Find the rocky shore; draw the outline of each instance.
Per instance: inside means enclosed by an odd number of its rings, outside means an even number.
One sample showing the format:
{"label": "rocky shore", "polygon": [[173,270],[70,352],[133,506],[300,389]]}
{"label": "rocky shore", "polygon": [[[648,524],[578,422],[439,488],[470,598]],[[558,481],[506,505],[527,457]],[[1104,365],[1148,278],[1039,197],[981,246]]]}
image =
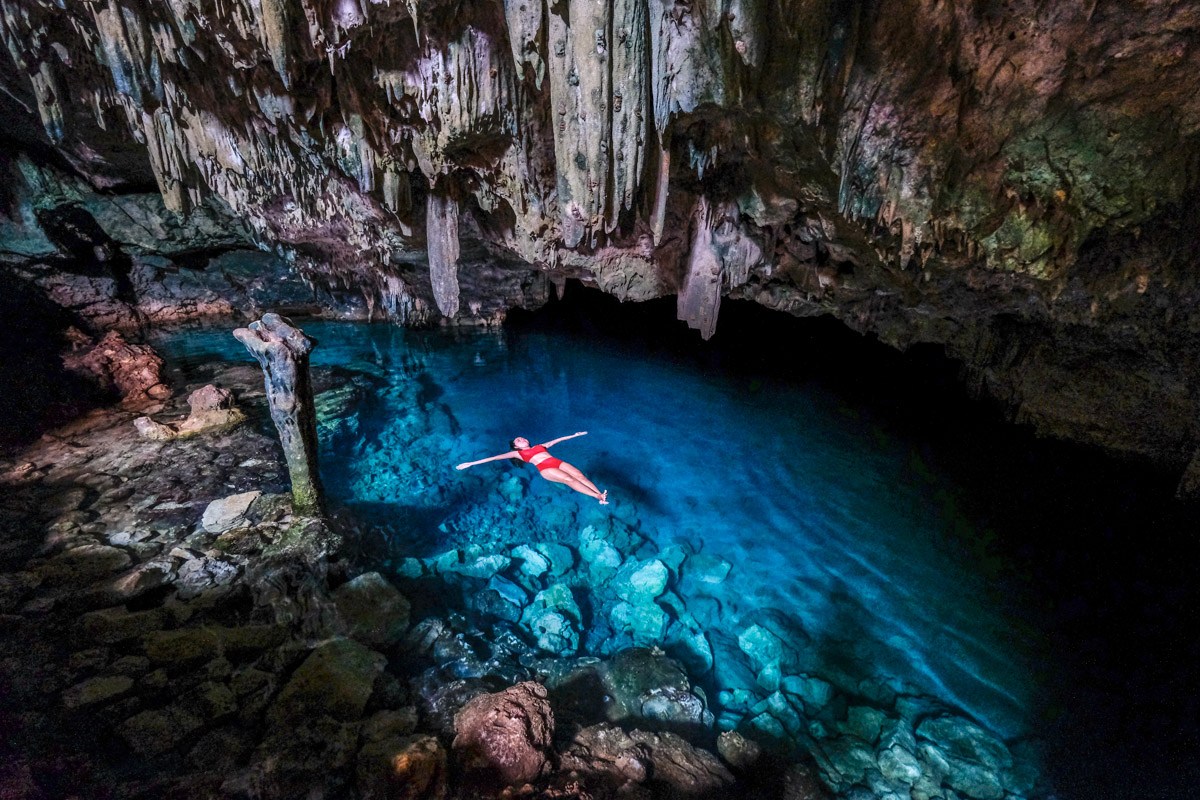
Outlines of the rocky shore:
{"label": "rocky shore", "polygon": [[[737,736],[722,741],[732,763],[668,730],[621,728],[596,712],[601,699],[590,694],[594,674],[622,675],[621,660],[530,658],[534,650],[513,637],[484,646],[468,641],[466,621],[452,615],[410,620],[410,603],[386,577],[339,557],[343,538],[328,522],[291,513],[276,444],[266,435],[256,370],[234,367],[218,377],[246,403],[249,422],[181,438],[146,438],[135,429],[136,411],[106,408],[50,433],[2,465],[4,548],[0,556],[0,662],[4,797],[468,797],[497,794],[514,785],[519,796],[563,797],[717,795],[735,786],[755,747]],[[664,671],[677,683],[684,673],[666,659],[645,649],[624,653],[625,672]],[[797,767],[787,779],[811,794],[818,791],[813,775]],[[156,416],[183,416],[179,392]],[[653,692],[657,686],[622,686],[626,692]],[[619,701],[637,706],[637,694]]]}

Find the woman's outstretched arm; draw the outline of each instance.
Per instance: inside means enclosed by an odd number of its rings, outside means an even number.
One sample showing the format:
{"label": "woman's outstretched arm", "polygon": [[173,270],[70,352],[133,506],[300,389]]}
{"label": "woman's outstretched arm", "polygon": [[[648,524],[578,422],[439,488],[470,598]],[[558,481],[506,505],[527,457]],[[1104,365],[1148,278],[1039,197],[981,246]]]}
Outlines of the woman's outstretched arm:
{"label": "woman's outstretched arm", "polygon": [[510,451],[505,453],[481,459],[476,461],[466,462],[456,465],[456,470],[461,470],[484,463],[511,458],[519,457],[519,453],[515,451]]}
{"label": "woman's outstretched arm", "polygon": [[581,436],[586,435],[587,431],[582,431],[566,436],[561,437],[545,442],[540,445],[548,448],[563,441]]}

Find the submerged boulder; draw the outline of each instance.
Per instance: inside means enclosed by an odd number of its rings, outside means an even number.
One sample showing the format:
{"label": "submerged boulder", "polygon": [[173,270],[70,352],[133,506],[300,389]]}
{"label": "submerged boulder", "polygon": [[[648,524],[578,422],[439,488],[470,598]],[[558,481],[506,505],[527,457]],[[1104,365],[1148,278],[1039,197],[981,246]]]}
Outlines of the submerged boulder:
{"label": "submerged boulder", "polygon": [[531,632],[541,650],[558,655],[574,654],[579,648],[582,615],[567,584],[559,583],[539,592],[522,614],[521,623]]}
{"label": "submerged boulder", "polygon": [[613,722],[632,720],[651,721],[667,727],[707,728],[712,725],[713,719],[702,696],[694,691],[687,674],[679,664],[658,651],[645,648],[633,648],[622,652],[602,664],[601,679],[604,687],[611,700],[606,709],[606,717]]}

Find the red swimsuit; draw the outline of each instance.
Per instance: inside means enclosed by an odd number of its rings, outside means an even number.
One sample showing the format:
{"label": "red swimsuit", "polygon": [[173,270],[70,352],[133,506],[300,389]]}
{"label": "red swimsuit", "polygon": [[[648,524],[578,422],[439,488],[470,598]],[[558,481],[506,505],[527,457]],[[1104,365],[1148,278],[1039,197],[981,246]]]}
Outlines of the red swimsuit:
{"label": "red swimsuit", "polygon": [[[519,456],[526,462],[530,462],[533,457],[540,453],[548,453],[547,448],[541,445],[537,445],[530,448],[517,451]],[[540,472],[549,469],[559,467],[563,462],[559,459],[551,456],[534,464]]]}

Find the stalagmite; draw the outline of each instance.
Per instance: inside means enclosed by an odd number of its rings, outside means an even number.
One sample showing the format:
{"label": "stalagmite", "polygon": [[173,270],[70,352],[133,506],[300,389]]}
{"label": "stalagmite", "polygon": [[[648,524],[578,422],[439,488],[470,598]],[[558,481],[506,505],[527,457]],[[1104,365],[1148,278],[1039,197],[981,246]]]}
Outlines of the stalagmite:
{"label": "stalagmite", "polygon": [[430,275],[435,300],[441,313],[447,317],[455,317],[459,308],[459,286],[457,274],[457,267],[460,250],[458,227],[458,203],[451,193],[445,190],[432,189],[428,194],[427,207],[427,234]]}
{"label": "stalagmite", "polygon": [[268,312],[258,321],[252,322],[248,327],[235,330],[233,334],[259,362],[264,372],[266,394],[272,419],[279,433],[291,480],[294,506],[299,511],[320,512],[323,506],[323,494],[319,474],[317,452],[316,415],[309,366],[309,354],[316,343],[284,318]]}

